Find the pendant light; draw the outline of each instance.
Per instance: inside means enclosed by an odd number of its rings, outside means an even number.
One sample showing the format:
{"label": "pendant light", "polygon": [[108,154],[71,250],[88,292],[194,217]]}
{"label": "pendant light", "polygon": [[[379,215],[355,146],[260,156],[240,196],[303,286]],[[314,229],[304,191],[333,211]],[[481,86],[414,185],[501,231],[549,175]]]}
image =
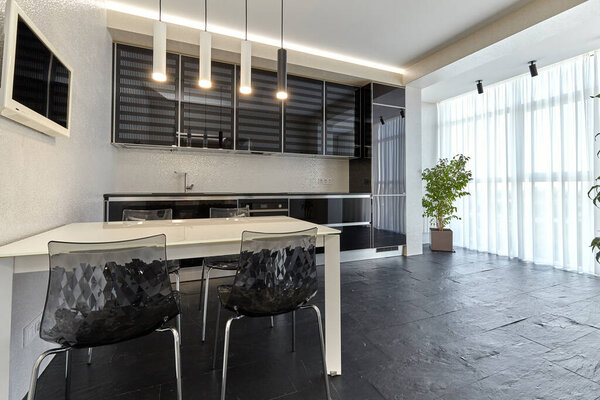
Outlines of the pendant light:
{"label": "pendant light", "polygon": [[241,54],[240,77],[240,90],[239,88],[241,94],[250,94],[252,90],[251,87],[251,42],[248,41],[248,0],[245,0],[245,39],[241,43]]}
{"label": "pendant light", "polygon": [[200,32],[200,43],[199,66],[199,79],[198,83],[200,87],[207,89],[212,87],[211,78],[211,34],[207,30],[207,1],[209,0],[204,0],[204,4],[205,8],[204,12],[205,22],[205,30]]}
{"label": "pendant light", "polygon": [[159,19],[154,22],[153,37],[153,66],[152,79],[159,82],[164,82],[167,80],[166,67],[166,60],[167,56],[166,52],[167,30],[166,23],[162,22],[162,0],[159,0]]}
{"label": "pendant light", "polygon": [[283,47],[283,0],[281,0],[281,47],[278,51],[277,56],[277,62],[278,66],[277,73],[277,93],[276,95],[277,99],[284,100],[288,98],[287,87],[287,51]]}

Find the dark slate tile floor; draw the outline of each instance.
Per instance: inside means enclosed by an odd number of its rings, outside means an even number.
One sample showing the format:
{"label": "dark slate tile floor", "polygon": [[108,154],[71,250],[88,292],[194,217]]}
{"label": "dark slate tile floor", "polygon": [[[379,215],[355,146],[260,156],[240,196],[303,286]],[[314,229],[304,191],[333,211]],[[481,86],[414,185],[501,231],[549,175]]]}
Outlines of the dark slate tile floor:
{"label": "dark slate tile floor", "polygon": [[[343,375],[331,379],[333,399],[379,400],[384,399],[495,399],[600,399],[600,278],[572,273],[498,256],[459,249],[455,254],[424,252],[422,256],[343,263],[342,270]],[[276,318],[275,328],[271,328],[268,319],[248,319],[235,322],[232,330],[227,399],[291,400],[324,398],[317,330],[313,315],[307,311],[297,315],[297,353],[290,353],[291,321],[286,315]],[[157,333],[148,337],[95,350],[93,365],[85,365],[85,350],[77,351],[74,357],[71,399],[102,399],[137,400],[176,399],[171,339],[167,333]],[[182,361],[184,399],[219,399],[220,370],[211,371],[212,343],[216,313],[216,301],[213,288],[206,344],[200,343],[199,282],[182,284],[184,306]],[[63,376],[64,358],[57,357],[39,379],[38,400],[64,398]],[[323,309],[322,291],[314,301]]]}

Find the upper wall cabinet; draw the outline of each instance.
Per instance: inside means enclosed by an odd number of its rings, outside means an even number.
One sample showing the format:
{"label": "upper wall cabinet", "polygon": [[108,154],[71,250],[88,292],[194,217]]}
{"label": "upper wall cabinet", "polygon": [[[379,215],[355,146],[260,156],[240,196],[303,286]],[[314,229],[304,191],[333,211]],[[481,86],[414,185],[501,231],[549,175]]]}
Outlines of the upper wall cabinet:
{"label": "upper wall cabinet", "polygon": [[115,93],[113,134],[115,142],[122,143],[156,145],[177,145],[178,99],[178,83],[179,55],[167,53],[167,70],[168,80],[164,83],[158,83],[151,80],[152,66],[152,50],[123,45],[115,45],[115,77],[114,87]]}
{"label": "upper wall cabinet", "polygon": [[167,81],[163,83],[152,81],[152,50],[120,44],[114,44],[113,142],[120,144],[219,149],[261,152],[340,156],[352,158],[361,156],[360,113],[360,88],[296,76],[288,75],[288,99],[284,102],[276,99],[277,75],[274,71],[252,69],[252,93],[248,95],[238,94],[239,70],[232,64],[212,61],[212,87],[204,90],[198,86],[198,58],[167,53]]}
{"label": "upper wall cabinet", "polygon": [[285,129],[284,142],[284,151],[290,153],[315,154],[323,154],[323,81],[316,80],[294,76],[288,76],[288,89],[289,97],[284,106],[284,125]]}
{"label": "upper wall cabinet", "polygon": [[374,83],[372,85],[373,103],[405,108],[405,88],[399,87],[390,86]]}
{"label": "upper wall cabinet", "polygon": [[360,139],[359,130],[360,120],[359,116],[360,110],[360,89],[356,87],[331,83],[325,83],[325,102],[326,110],[325,114],[326,122],[326,155],[332,155],[354,157],[360,156]]}
{"label": "upper wall cabinet", "polygon": [[198,81],[199,62],[197,58],[181,56],[182,92],[180,131],[180,146],[187,147],[221,148],[234,149],[233,138],[234,114],[233,106],[234,100],[234,65],[212,62],[212,86],[209,90],[199,88]]}
{"label": "upper wall cabinet", "polygon": [[277,73],[269,71],[252,69],[251,79],[252,83],[252,93],[248,95],[238,95],[237,110],[237,150],[244,150],[274,152],[281,152],[282,132],[281,102],[274,97],[277,90]]}

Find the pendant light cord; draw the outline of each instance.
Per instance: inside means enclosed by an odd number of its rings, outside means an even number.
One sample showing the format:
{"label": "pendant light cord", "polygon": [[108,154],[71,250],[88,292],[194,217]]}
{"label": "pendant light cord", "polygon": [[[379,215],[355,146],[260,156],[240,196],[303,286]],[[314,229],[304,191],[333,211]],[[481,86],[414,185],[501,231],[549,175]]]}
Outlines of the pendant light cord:
{"label": "pendant light cord", "polygon": [[283,48],[283,42],[284,26],[283,22],[284,10],[284,4],[283,0],[281,0],[281,48]]}
{"label": "pendant light cord", "polygon": [[207,1],[209,0],[205,0],[204,3],[204,11],[205,33],[207,30]]}
{"label": "pendant light cord", "polygon": [[159,0],[159,21],[162,21],[162,0]]}
{"label": "pendant light cord", "polygon": [[249,1],[245,0],[245,39],[247,42],[248,38],[248,2]]}

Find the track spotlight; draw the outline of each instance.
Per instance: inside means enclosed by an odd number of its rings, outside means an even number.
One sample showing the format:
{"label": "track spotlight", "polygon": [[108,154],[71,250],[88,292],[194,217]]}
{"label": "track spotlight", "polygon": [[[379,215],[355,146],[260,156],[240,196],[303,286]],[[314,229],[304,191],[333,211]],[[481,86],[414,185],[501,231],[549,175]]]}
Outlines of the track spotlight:
{"label": "track spotlight", "polygon": [[536,77],[538,74],[536,63],[535,59],[534,61],[529,61],[529,69],[531,77]]}
{"label": "track spotlight", "polygon": [[381,124],[381,125],[385,125],[385,122],[382,116],[381,117],[380,115],[379,120]]}
{"label": "track spotlight", "polygon": [[483,80],[478,80],[476,85],[478,94],[483,94],[484,92],[482,81]]}

